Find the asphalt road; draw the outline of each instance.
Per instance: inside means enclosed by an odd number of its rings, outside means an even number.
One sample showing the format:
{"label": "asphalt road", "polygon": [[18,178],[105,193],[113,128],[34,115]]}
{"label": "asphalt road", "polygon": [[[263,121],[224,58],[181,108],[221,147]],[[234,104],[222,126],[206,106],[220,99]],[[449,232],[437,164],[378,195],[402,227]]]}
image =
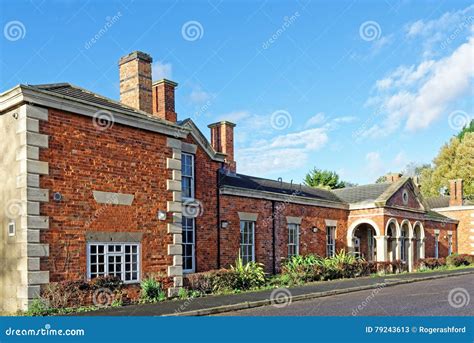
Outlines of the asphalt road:
{"label": "asphalt road", "polygon": [[360,316],[474,316],[474,274],[424,281],[401,285],[326,297],[312,300],[293,302],[282,307],[268,306],[220,314],[220,316],[351,316],[355,315]]}

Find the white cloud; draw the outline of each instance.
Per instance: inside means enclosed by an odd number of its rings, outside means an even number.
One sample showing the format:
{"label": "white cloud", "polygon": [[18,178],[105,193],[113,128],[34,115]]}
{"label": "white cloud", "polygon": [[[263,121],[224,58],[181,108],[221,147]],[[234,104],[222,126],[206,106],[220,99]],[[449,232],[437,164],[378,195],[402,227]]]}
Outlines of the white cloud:
{"label": "white cloud", "polygon": [[220,117],[219,115],[219,120],[226,120],[235,123],[237,123],[245,119],[247,119],[252,116],[251,115],[250,112],[245,110],[240,110],[242,111],[235,111],[221,115]]}
{"label": "white cloud", "polygon": [[316,126],[321,124],[326,121],[325,114],[322,112],[320,112],[318,113],[307,120],[305,124],[305,128]]}
{"label": "white cloud", "polygon": [[366,169],[367,174],[373,176],[378,176],[382,174],[384,169],[384,166],[380,156],[380,153],[376,152],[370,152],[366,154],[365,158],[367,162]]}
{"label": "white cloud", "polygon": [[465,94],[472,94],[474,74],[474,35],[468,41],[460,46],[448,56],[440,59],[421,62],[418,66],[402,66],[398,68],[387,77],[376,82],[375,89],[379,92],[367,100],[367,104],[377,106],[377,111],[385,115],[385,119],[380,123],[374,125],[364,132],[362,136],[384,136],[391,133],[403,125],[406,130],[412,131],[428,127],[433,122],[445,114],[455,101]]}
{"label": "white cloud", "polygon": [[152,78],[154,81],[164,79],[172,79],[172,67],[171,63],[163,63],[162,61],[158,61],[152,64]]}
{"label": "white cloud", "polygon": [[201,104],[206,102],[212,98],[212,95],[209,93],[205,91],[200,88],[196,88],[194,89],[193,89],[190,95],[190,99],[192,103],[197,104]]}
{"label": "white cloud", "polygon": [[304,167],[309,160],[312,153],[326,145],[328,138],[326,130],[322,128],[316,128],[287,134],[278,136],[266,141],[254,142],[246,148],[241,147],[237,149],[237,159],[239,171],[243,173],[257,175],[264,173],[282,173]]}
{"label": "white cloud", "polygon": [[400,169],[406,165],[408,161],[408,159],[405,152],[404,151],[400,151],[395,157],[393,160],[393,164],[395,167]]}
{"label": "white cloud", "polygon": [[326,143],[328,139],[325,129],[317,128],[294,133],[290,133],[276,137],[270,145],[273,148],[281,148],[298,146],[302,146],[306,149],[313,150],[318,149]]}
{"label": "white cloud", "polygon": [[411,40],[419,38],[423,39],[423,57],[429,57],[436,54],[440,50],[439,47],[443,48],[447,46],[451,41],[469,34],[469,29],[474,23],[474,4],[464,9],[444,13],[441,17],[429,21],[419,20],[406,26],[406,37]]}

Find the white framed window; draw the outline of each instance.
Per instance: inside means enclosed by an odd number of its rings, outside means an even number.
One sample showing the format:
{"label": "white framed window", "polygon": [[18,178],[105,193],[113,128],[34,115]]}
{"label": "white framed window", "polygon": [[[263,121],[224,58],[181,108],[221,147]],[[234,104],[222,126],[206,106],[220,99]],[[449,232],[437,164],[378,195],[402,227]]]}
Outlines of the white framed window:
{"label": "white framed window", "polygon": [[182,177],[182,198],[194,198],[194,193],[195,195],[194,189],[195,185],[194,178],[194,155],[185,153],[182,153],[181,165]]}
{"label": "white framed window", "polygon": [[114,276],[120,279],[125,283],[130,283],[139,282],[140,278],[140,261],[140,245],[137,243],[89,243],[87,246],[87,259],[88,279],[91,279],[102,276]]}
{"label": "white framed window", "polygon": [[183,261],[183,272],[191,273],[195,271],[195,218],[189,217],[184,217],[183,215],[182,222],[182,237],[183,253],[182,257]]}
{"label": "white framed window", "polygon": [[453,252],[453,243],[452,234],[448,234],[448,256],[452,254]]}
{"label": "white framed window", "polygon": [[298,224],[288,224],[288,257],[296,256],[299,255],[299,234],[300,228]]}
{"label": "white framed window", "polygon": [[435,239],[434,246],[434,250],[435,250],[434,252],[435,258],[439,258],[439,234],[435,234],[434,239]]}
{"label": "white framed window", "polygon": [[241,238],[240,249],[240,255],[244,264],[250,262],[255,261],[255,247],[254,243],[255,231],[255,222],[251,221],[240,221],[240,234]]}
{"label": "white framed window", "polygon": [[11,236],[15,236],[16,232],[16,225],[14,221],[8,223],[8,236],[13,237]]}
{"label": "white framed window", "polygon": [[335,241],[336,227],[334,226],[327,226],[326,229],[326,255],[327,257],[331,257],[335,256],[336,240]]}

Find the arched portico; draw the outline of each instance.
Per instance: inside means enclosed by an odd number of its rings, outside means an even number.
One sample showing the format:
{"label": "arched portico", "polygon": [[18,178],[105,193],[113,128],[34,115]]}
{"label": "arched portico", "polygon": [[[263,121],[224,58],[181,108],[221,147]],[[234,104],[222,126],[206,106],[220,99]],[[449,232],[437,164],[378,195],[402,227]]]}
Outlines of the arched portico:
{"label": "arched portico", "polygon": [[400,258],[399,240],[400,234],[400,226],[395,218],[390,218],[387,222],[385,229],[385,234],[387,237],[387,260],[390,261],[399,260]]}
{"label": "arched portico", "polygon": [[413,228],[409,220],[405,219],[400,225],[400,235],[399,239],[400,243],[400,258],[403,262],[407,263],[409,271],[413,270],[414,261],[413,246],[413,240],[414,236],[413,232]]}
{"label": "arched portico", "polygon": [[414,253],[414,263],[418,262],[417,261],[417,260],[425,258],[425,234],[423,224],[419,221],[418,221],[414,223],[413,228],[413,241],[414,249],[413,247]]}
{"label": "arched portico", "polygon": [[382,235],[379,227],[372,219],[360,219],[352,223],[347,232],[347,243],[349,252],[369,260],[384,261],[386,260],[387,244],[387,237]]}

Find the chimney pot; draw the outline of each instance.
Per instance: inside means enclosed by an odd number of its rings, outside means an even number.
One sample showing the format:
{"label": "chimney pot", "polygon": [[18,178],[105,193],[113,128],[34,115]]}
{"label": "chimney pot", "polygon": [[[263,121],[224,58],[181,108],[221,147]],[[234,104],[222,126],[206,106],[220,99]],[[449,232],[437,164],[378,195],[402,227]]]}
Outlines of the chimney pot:
{"label": "chimney pot", "polygon": [[450,195],[449,206],[462,206],[463,204],[463,180],[461,179],[453,179],[455,180],[450,180]]}
{"label": "chimney pot", "polygon": [[178,85],[177,83],[166,79],[161,80],[153,83],[152,89],[153,97],[153,114],[158,117],[173,122],[177,122],[177,115],[175,109],[175,89]]}
{"label": "chimney pot", "polygon": [[216,152],[220,152],[226,155],[225,162],[228,169],[232,172],[236,172],[236,163],[234,159],[234,127],[237,126],[233,123],[228,121],[221,121],[208,125],[211,131],[211,144],[213,148]]}
{"label": "chimney pot", "polygon": [[386,175],[386,181],[390,183],[397,182],[402,176],[402,174],[398,173],[390,173]]}
{"label": "chimney pot", "polygon": [[150,55],[140,51],[136,51],[120,58],[119,63],[120,89],[120,99],[122,103],[136,109],[152,114],[152,84],[151,67],[152,59]]}

